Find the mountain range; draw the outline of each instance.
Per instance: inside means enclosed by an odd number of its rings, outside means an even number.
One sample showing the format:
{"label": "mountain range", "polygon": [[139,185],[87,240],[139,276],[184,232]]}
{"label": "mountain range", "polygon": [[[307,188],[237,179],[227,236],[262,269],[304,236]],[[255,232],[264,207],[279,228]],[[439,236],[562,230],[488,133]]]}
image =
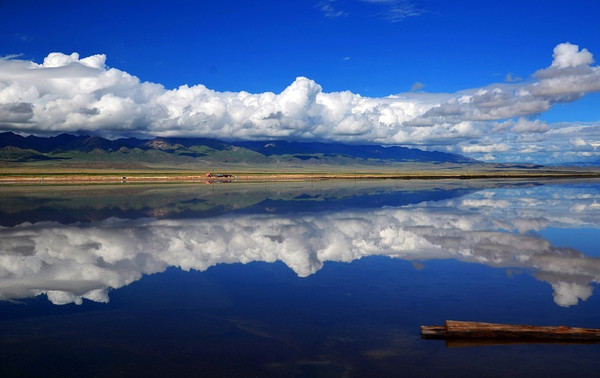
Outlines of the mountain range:
{"label": "mountain range", "polygon": [[394,146],[368,145],[354,145],[338,143],[316,142],[292,142],[280,140],[226,142],[214,139],[202,138],[182,138],[158,137],[151,139],[125,138],[112,140],[92,135],[79,135],[63,134],[49,137],[29,136],[25,137],[11,132],[2,132],[0,136],[0,162],[30,162],[41,161],[78,162],[95,161],[141,163],[166,163],[170,164],[202,162],[217,163],[270,164],[326,164],[337,165],[366,164],[389,164],[401,162],[454,163],[479,163],[476,160],[457,154]]}

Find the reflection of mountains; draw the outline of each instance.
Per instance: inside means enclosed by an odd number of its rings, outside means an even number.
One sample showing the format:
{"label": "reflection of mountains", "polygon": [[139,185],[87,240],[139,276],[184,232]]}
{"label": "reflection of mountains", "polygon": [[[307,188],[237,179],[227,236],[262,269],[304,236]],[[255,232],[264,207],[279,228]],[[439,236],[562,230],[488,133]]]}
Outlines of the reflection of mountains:
{"label": "reflection of mountains", "polygon": [[588,257],[573,249],[553,246],[548,241],[531,234],[544,228],[595,227],[600,223],[600,197],[588,187],[549,187],[480,191],[467,196],[397,207],[292,213],[231,213],[210,218],[162,219],[147,218],[134,220],[110,218],[95,222],[65,225],[53,222],[24,223],[12,228],[0,228],[0,294],[4,299],[29,297],[45,293],[54,304],[80,302],[84,298],[99,301],[108,301],[108,289],[125,286],[146,274],[163,271],[169,266],[201,270],[217,264],[282,261],[302,277],[315,273],[328,261],[349,262],[369,255],[379,255],[411,260],[450,258],[497,267],[518,267],[533,270],[537,278],[552,284],[556,304],[567,306],[588,298],[593,293],[591,284],[600,280],[600,259]]}
{"label": "reflection of mountains", "polygon": [[280,184],[230,185],[186,185],[146,186],[48,187],[37,187],[24,194],[23,188],[0,188],[0,226],[10,227],[26,222],[54,221],[64,224],[79,222],[94,222],[113,217],[124,219],[134,219],[148,217],[162,219],[204,218],[236,211],[247,213],[314,211],[327,211],[354,208],[375,208],[385,206],[398,206],[430,200],[447,199],[467,194],[477,189],[456,181],[450,181],[433,185],[429,182],[395,182],[376,181],[366,183],[340,182]]}
{"label": "reflection of mountains", "polygon": [[10,227],[26,222],[54,221],[64,224],[79,222],[94,222],[113,217],[128,219],[150,217],[160,219],[174,219],[210,217],[234,211],[245,213],[311,211],[332,211],[353,208],[376,208],[384,206],[398,206],[433,200],[440,200],[458,197],[486,188],[519,187],[528,187],[540,185],[540,183],[514,181],[458,180],[430,181],[413,180],[407,181],[335,181],[322,182],[216,185],[172,185],[74,186],[0,187],[0,226]]}

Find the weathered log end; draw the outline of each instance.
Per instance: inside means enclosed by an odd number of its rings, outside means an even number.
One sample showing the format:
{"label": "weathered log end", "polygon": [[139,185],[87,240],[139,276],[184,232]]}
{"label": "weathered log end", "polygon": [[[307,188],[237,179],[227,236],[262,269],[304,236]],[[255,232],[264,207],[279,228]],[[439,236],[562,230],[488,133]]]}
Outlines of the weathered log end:
{"label": "weathered log end", "polygon": [[448,334],[447,333],[447,328],[444,324],[443,326],[421,326],[421,334],[422,338],[429,339],[442,339],[447,338]]}
{"label": "weathered log end", "polygon": [[586,341],[600,341],[600,329],[593,329],[558,326],[557,327],[549,326],[516,325],[474,322],[456,321],[449,320],[442,326],[421,326],[421,337],[427,339],[503,339],[526,340],[563,340]]}

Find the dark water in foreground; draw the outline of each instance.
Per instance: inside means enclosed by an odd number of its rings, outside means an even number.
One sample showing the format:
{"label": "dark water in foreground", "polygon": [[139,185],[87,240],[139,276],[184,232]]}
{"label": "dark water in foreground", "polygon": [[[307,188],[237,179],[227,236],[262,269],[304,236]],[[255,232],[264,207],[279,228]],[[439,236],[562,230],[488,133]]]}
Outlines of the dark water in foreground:
{"label": "dark water in foreground", "polygon": [[568,376],[591,377],[600,375],[600,345],[499,345],[450,348],[442,341],[420,339],[419,326],[441,324],[446,319],[545,325],[565,325],[600,328],[600,301],[595,290],[600,277],[600,181],[529,182],[473,181],[387,181],[275,184],[170,185],[164,186],[0,187],[0,330],[0,376],[296,376],[300,377],[453,376],[470,377],[493,376]]}

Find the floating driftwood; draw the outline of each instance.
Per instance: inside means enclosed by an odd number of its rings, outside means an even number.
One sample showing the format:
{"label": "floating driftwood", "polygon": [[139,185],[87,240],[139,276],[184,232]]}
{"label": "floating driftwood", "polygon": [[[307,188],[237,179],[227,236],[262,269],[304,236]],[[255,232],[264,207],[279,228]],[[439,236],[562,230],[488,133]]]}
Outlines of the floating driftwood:
{"label": "floating driftwood", "polygon": [[501,324],[447,320],[443,326],[421,326],[421,338],[432,339],[469,340],[501,340],[533,342],[538,341],[564,341],[587,342],[600,342],[600,329],[579,328],[562,326],[541,326]]}

